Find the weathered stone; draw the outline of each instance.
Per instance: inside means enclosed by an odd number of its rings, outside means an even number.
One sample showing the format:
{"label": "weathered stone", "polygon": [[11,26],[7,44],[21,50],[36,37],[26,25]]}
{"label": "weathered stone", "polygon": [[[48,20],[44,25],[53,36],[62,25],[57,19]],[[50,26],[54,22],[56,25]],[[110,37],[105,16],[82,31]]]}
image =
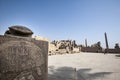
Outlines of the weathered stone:
{"label": "weathered stone", "polygon": [[10,29],[5,32],[5,35],[11,35],[9,34],[16,36],[29,37],[31,37],[33,33],[31,30],[24,26],[20,26],[16,25],[18,26],[12,26],[8,28]]}
{"label": "weathered stone", "polygon": [[44,41],[40,41],[39,39],[39,41],[29,37],[21,37],[17,36],[19,37],[13,36],[4,36],[0,35],[0,80],[47,80],[47,65],[48,61],[47,63],[48,57],[47,59],[48,55],[48,42]]}

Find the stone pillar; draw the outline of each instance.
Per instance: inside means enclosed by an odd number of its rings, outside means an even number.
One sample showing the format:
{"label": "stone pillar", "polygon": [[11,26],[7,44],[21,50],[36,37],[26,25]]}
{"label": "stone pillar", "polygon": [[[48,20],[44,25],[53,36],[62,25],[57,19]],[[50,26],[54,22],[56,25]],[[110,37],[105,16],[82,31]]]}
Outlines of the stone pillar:
{"label": "stone pillar", "polygon": [[48,42],[44,41],[39,41],[29,37],[13,36],[6,36],[0,35],[0,80],[47,80],[47,76],[48,72],[47,68],[48,64]]}
{"label": "stone pillar", "polygon": [[105,35],[105,40],[106,46],[105,53],[108,52],[109,47],[107,37],[106,31],[104,35]]}
{"label": "stone pillar", "polygon": [[87,48],[87,39],[85,39],[85,45]]}

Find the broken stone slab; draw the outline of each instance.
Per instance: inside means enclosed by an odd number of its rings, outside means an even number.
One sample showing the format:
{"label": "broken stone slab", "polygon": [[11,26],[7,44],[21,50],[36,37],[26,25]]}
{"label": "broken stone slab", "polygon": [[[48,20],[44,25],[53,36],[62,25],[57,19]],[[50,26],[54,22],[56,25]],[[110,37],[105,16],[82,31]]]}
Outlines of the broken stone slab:
{"label": "broken stone slab", "polygon": [[10,29],[6,31],[5,34],[6,35],[11,35],[18,36],[27,37],[31,37],[33,33],[31,30],[24,26],[16,25],[17,26],[12,26],[8,28]]}

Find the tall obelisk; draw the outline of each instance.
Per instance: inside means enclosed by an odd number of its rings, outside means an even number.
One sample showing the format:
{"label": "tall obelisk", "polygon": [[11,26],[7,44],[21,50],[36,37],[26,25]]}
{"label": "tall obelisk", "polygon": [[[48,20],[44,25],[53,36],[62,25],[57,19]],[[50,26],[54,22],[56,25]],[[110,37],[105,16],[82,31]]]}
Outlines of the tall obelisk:
{"label": "tall obelisk", "polygon": [[104,35],[105,35],[105,36],[106,48],[107,50],[109,47],[107,37],[106,31]]}
{"label": "tall obelisk", "polygon": [[85,39],[85,44],[87,48],[87,39]]}

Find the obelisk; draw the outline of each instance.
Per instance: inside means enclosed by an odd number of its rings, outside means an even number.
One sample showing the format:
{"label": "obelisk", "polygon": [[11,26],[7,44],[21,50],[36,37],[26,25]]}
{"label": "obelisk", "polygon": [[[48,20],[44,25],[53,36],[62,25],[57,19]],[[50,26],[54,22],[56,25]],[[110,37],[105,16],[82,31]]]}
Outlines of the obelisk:
{"label": "obelisk", "polygon": [[85,44],[87,48],[87,39],[85,39]]}
{"label": "obelisk", "polygon": [[105,37],[106,48],[106,52],[108,52],[109,47],[108,43],[107,36],[106,32],[104,33]]}

